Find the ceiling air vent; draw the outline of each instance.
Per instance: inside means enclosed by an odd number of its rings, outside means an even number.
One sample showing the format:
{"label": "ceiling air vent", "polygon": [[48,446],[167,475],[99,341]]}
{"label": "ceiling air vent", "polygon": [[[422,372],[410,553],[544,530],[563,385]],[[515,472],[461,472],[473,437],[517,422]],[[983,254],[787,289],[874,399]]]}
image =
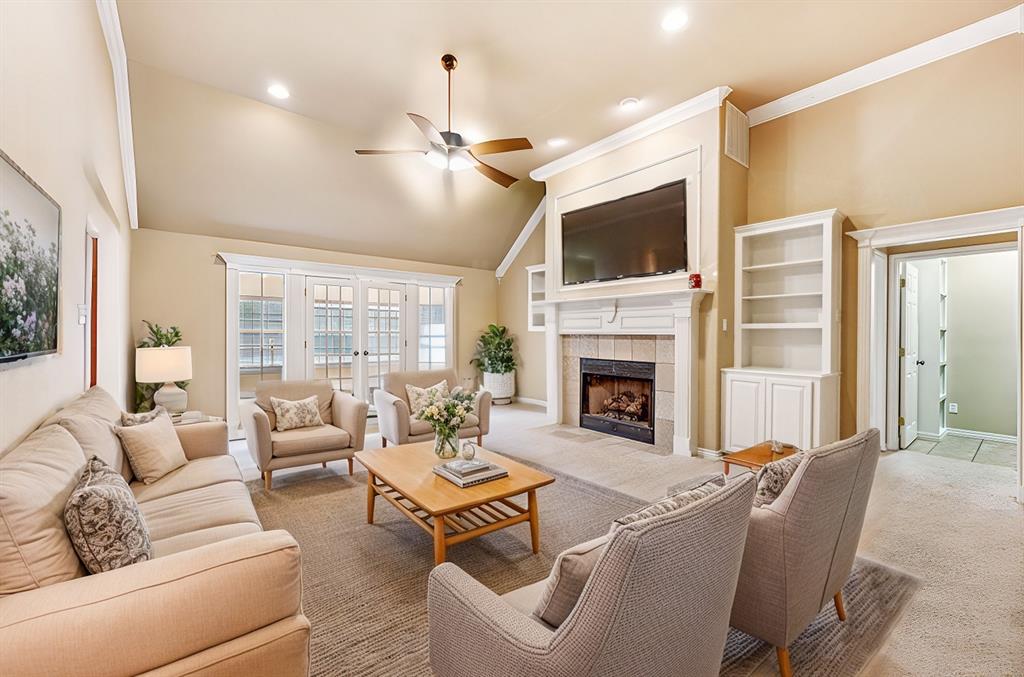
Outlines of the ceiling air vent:
{"label": "ceiling air vent", "polygon": [[725,135],[725,154],[749,169],[749,118],[730,102],[726,101],[725,122],[726,126]]}

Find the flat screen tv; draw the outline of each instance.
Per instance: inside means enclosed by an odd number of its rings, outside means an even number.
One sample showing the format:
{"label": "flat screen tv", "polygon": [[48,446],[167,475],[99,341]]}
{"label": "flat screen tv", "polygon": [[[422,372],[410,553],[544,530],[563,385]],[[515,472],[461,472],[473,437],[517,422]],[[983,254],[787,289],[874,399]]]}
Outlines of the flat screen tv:
{"label": "flat screen tv", "polygon": [[58,296],[59,292],[61,211],[59,206],[5,154],[0,150],[0,364],[55,352],[58,348]]}
{"label": "flat screen tv", "polygon": [[686,203],[686,179],[659,186],[647,191],[565,213],[561,216],[563,285],[570,285],[627,278],[667,274],[687,270]]}

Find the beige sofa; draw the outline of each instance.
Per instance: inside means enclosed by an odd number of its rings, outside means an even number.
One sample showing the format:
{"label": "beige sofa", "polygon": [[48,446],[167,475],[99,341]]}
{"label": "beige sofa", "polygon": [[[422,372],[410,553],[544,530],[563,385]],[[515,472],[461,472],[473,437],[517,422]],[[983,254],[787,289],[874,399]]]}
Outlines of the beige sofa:
{"label": "beige sofa", "polygon": [[[427,389],[443,380],[447,382],[449,391],[453,391],[458,385],[458,378],[454,369],[390,372],[383,377],[383,387],[374,390],[374,402],[377,412],[383,447],[389,442],[395,445],[432,440],[436,437],[429,424],[415,418],[412,414],[406,388],[407,384]],[[482,444],[482,439],[489,431],[489,422],[492,399],[491,393],[481,390],[476,396],[473,413],[469,415],[459,431],[459,438],[476,437],[478,444]]]}
{"label": "beige sofa", "polygon": [[[369,404],[349,394],[335,390],[327,379],[306,381],[268,381],[259,383],[255,388],[256,406],[251,416],[242,416],[249,451],[263,476],[266,490],[271,490],[273,470],[315,464],[326,466],[327,462],[344,459],[348,461],[348,473],[353,474],[353,454],[363,449]],[[316,395],[323,425],[280,431],[276,430],[276,419],[270,397],[294,401]]]}
{"label": "beige sofa", "polygon": [[[102,434],[113,434],[109,423],[119,420],[120,408],[106,392],[95,387],[58,412],[22,442],[0,454],[0,654],[5,675],[231,675],[238,674],[307,675],[310,626],[301,609],[301,575],[299,546],[286,531],[263,531],[236,462],[227,453],[227,429],[225,423],[201,423],[176,428],[189,463],[150,485],[134,482],[118,446],[102,445]],[[96,454],[126,475],[149,528],[155,559],[99,574],[87,575],[63,527],[63,508],[88,457]],[[88,425],[77,427],[78,439],[59,422],[74,416]]]}

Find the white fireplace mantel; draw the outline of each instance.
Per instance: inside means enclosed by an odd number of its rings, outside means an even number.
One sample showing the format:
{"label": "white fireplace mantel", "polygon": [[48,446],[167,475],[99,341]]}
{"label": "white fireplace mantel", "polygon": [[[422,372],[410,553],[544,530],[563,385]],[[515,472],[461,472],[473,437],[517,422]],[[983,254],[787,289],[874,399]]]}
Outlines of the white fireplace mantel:
{"label": "white fireplace mantel", "polygon": [[697,373],[699,328],[698,311],[702,298],[712,292],[702,289],[685,289],[628,295],[622,295],[573,300],[552,300],[545,303],[545,324],[548,419],[552,422],[562,422],[562,364],[561,335],[668,335],[674,337],[675,350],[674,357],[675,379],[673,452],[677,454],[697,455],[697,422],[698,418]]}

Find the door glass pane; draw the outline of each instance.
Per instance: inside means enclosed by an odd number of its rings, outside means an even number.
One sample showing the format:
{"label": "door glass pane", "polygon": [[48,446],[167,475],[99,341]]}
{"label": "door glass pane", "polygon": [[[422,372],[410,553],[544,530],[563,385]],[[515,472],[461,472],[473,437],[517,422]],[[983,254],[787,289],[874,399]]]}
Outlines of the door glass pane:
{"label": "door glass pane", "polygon": [[351,286],[326,283],[313,284],[313,325],[312,348],[313,372],[316,378],[329,379],[333,387],[351,393],[353,389],[352,374],[352,329],[353,295]]}
{"label": "door glass pane", "polygon": [[285,355],[285,318],[284,309],[285,279],[283,275],[275,273],[250,272],[239,272],[238,327],[239,394],[241,399],[253,398],[256,384],[265,380],[281,380],[283,371]]}
{"label": "door glass pane", "polygon": [[437,369],[447,367],[447,346],[445,289],[441,287],[419,287],[418,330],[419,340],[417,357],[420,369]]}
{"label": "door glass pane", "polygon": [[401,308],[403,294],[402,290],[377,288],[367,288],[367,338],[366,349],[369,354],[367,358],[367,391],[372,402],[373,391],[382,386],[384,374],[401,369]]}

